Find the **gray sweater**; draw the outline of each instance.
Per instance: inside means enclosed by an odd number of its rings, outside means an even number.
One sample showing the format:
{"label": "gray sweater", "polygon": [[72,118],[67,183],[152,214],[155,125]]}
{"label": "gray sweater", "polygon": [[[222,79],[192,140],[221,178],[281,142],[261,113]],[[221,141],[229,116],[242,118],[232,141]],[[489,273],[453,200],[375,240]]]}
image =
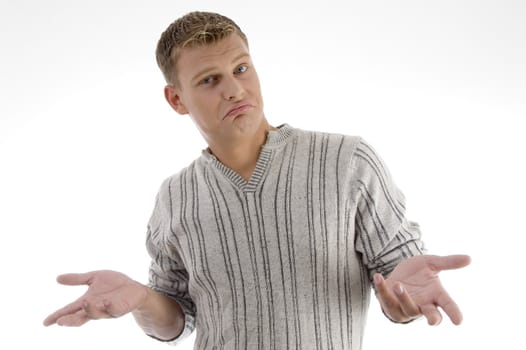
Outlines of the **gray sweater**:
{"label": "gray sweater", "polygon": [[404,196],[396,187],[385,165],[372,148],[359,137],[300,130],[285,124],[276,131],[270,131],[260,153],[254,173],[248,182],[223,164],[206,150],[190,165],[164,181],[157,196],[154,210],[148,225],[147,248],[152,260],[149,279],[151,288],[173,297],[179,302],[185,313],[185,332],[171,342],[176,345],[196,328],[197,334],[194,349],[280,349],[361,349],[371,287],[371,277],[376,271],[386,275],[404,258],[424,253],[418,225],[405,219]]}

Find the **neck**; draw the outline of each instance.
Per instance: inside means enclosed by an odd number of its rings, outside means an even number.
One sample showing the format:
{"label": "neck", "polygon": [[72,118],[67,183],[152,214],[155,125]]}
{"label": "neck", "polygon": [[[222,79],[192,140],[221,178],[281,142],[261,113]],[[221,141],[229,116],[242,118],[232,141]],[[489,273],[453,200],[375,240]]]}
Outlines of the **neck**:
{"label": "neck", "polygon": [[269,130],[275,130],[275,128],[266,123],[262,123],[261,127],[257,131],[257,132],[249,137],[237,139],[225,144],[209,142],[209,149],[214,156],[226,166],[236,172],[247,181],[249,181],[256,166],[262,146],[265,144],[267,136]]}

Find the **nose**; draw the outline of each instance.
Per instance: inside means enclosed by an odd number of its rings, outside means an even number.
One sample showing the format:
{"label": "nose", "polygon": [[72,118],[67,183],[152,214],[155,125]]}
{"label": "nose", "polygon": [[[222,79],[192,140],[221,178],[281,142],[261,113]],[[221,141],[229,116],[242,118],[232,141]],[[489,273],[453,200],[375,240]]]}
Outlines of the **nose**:
{"label": "nose", "polygon": [[245,91],[243,86],[239,80],[235,76],[230,76],[223,79],[223,87],[222,94],[224,99],[230,101],[236,101],[242,99],[244,95]]}

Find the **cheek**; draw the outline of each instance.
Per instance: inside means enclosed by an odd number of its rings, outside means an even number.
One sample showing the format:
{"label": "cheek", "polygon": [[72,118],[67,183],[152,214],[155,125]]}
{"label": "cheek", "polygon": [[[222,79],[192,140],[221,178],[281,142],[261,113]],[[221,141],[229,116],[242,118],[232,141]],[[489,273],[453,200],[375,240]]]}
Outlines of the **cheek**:
{"label": "cheek", "polygon": [[247,82],[247,90],[248,88],[252,95],[261,95],[261,89],[259,80],[256,75],[256,77],[251,77]]}
{"label": "cheek", "polygon": [[206,94],[200,94],[199,96],[195,96],[192,100],[193,109],[195,116],[200,119],[205,119],[207,120],[216,118],[220,111],[220,101],[215,94],[211,93]]}
{"label": "cheek", "polygon": [[210,103],[210,94],[201,93],[199,94],[195,94],[192,98],[191,102],[193,107],[196,111],[202,111],[207,110],[208,107]]}

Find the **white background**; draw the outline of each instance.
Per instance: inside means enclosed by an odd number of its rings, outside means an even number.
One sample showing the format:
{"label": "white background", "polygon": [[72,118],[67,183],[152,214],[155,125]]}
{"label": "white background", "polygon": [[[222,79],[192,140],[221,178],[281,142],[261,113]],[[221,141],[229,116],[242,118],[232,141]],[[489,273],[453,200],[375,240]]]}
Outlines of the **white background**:
{"label": "white background", "polygon": [[[217,10],[235,20],[249,37],[252,55],[260,75],[268,120],[275,126],[285,122],[296,127],[364,136],[381,154],[407,198],[410,218],[420,223],[428,250],[435,254],[468,253],[474,261],[467,269],[442,273],[442,280],[465,314],[464,324],[455,328],[447,319],[438,327],[428,327],[423,320],[409,325],[393,325],[384,318],[373,298],[366,330],[364,349],[524,349],[523,240],[524,235],[526,88],[526,5],[522,0],[368,1],[202,1],[1,1],[0,10],[0,135],[1,330],[0,347],[12,349],[98,349],[120,348],[168,349],[143,334],[129,315],[121,319],[92,322],[80,328],[42,327],[42,320],[51,312],[78,297],[85,287],[64,287],[55,283],[56,274],[103,269],[119,270],[145,283],[149,260],[144,245],[146,226],[160,182],[198,156],[205,144],[188,117],[176,115],[162,98],[163,80],[153,54],[159,35],[173,20],[191,10]],[[193,336],[178,348],[191,350]]]}

